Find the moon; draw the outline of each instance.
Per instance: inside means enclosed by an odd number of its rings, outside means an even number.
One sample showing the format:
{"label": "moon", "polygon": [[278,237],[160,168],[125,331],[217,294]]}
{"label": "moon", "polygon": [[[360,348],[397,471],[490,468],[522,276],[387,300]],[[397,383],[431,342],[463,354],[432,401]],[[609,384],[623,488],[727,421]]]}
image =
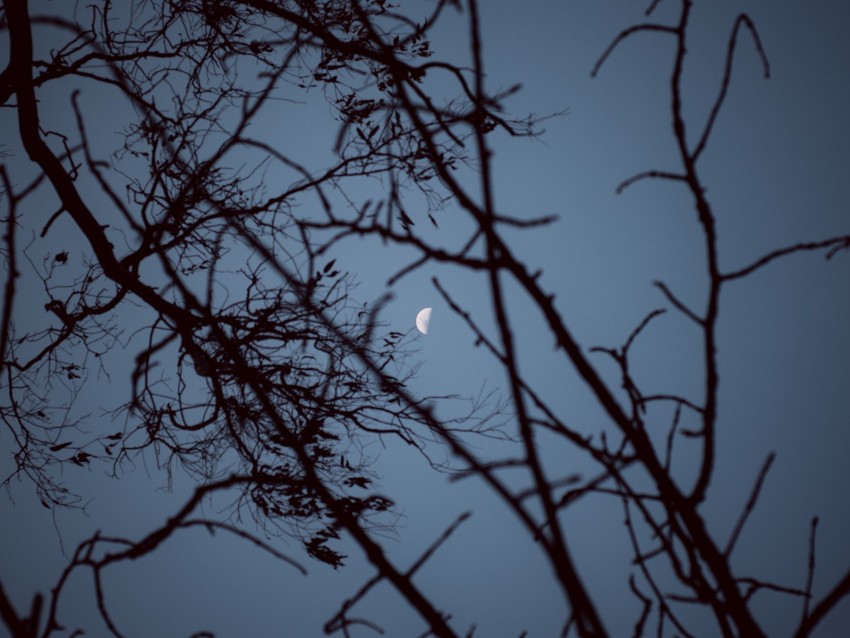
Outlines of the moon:
{"label": "moon", "polygon": [[415,322],[418,330],[423,334],[427,334],[431,316],[432,312],[432,308],[428,307],[423,309],[417,314]]}

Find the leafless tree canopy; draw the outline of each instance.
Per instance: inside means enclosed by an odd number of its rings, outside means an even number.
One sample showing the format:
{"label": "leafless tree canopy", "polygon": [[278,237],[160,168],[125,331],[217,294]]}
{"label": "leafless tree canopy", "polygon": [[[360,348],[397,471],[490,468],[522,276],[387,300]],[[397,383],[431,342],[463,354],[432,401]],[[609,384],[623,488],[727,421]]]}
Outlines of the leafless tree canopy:
{"label": "leafless tree canopy", "polygon": [[[200,525],[230,531],[301,568],[274,544],[275,533],[297,538],[311,557],[340,568],[345,558],[333,544],[343,534],[355,541],[376,573],[324,628],[350,636],[357,602],[379,582],[388,582],[420,616],[433,636],[472,635],[431,602],[412,576],[466,518],[462,516],[415,565],[394,565],[374,535],[393,522],[394,502],[377,489],[362,442],[393,436],[431,459],[435,448],[447,451],[453,464],[433,460],[435,470],[481,480],[508,505],[551,565],[563,594],[564,635],[607,636],[606,624],[573,558],[563,513],[584,498],[620,501],[634,564],[626,578],[641,607],[633,635],[698,635],[684,609],[697,604],[713,615],[717,636],[763,636],[749,603],[757,591],[798,599],[803,610],[796,636],[807,636],[850,590],[850,571],[822,600],[811,599],[811,580],[795,589],[736,573],[731,556],[774,459],[768,456],[731,538],[712,537],[700,509],[716,472],[718,378],[717,328],[722,292],[733,283],[790,254],[814,250],[830,256],[850,245],[850,235],[782,247],[732,272],[718,258],[715,214],[701,179],[700,162],[728,93],[740,41],[748,39],[767,77],[770,67],[755,24],[743,13],[730,28],[723,78],[706,122],[685,124],[681,95],[692,2],[680,0],[678,22],[653,22],[657,0],[647,10],[647,21],[617,34],[592,71],[604,75],[606,62],[639,35],[674,41],[669,98],[679,165],[674,171],[650,170],[623,181],[620,191],[642,180],[662,180],[689,193],[703,241],[708,285],[702,305],[692,308],[663,282],[656,283],[667,305],[647,315],[618,346],[590,348],[578,342],[537,272],[518,258],[508,238],[520,230],[552,225],[554,217],[505,216],[494,203],[491,135],[537,136],[537,118],[507,116],[504,102],[518,88],[488,92],[476,1],[437,0],[424,11],[379,0],[227,0],[43,3],[3,2],[2,25],[10,60],[0,77],[0,103],[15,114],[18,129],[1,166],[4,268],[0,415],[14,447],[15,472],[4,480],[31,480],[45,508],[81,507],[87,495],[74,494],[63,482],[62,466],[102,464],[120,475],[141,454],[157,459],[162,470],[189,472],[198,488],[185,506],[140,540],[97,535],[80,544],[46,600],[36,594],[31,610],[16,610],[0,588],[0,616],[13,636],[64,635],[57,606],[72,572],[90,570],[101,615],[114,636],[134,634],[111,619],[100,575],[112,565],[153,552],[179,529]],[[376,237],[415,256],[392,280],[437,262],[480,273],[486,278],[495,332],[436,279],[435,288],[503,368],[506,407],[474,403],[464,419],[441,421],[432,406],[453,397],[416,397],[408,388],[415,371],[408,335],[387,330],[379,320],[384,300],[365,304],[357,298],[355,275],[333,257],[335,245],[351,237]],[[582,378],[605,418],[592,436],[545,400],[520,369],[506,298],[508,285],[543,319],[563,364]],[[650,323],[667,311],[700,333],[703,395],[644,394],[630,367],[632,349]],[[281,147],[262,134],[264,121],[285,120],[296,107],[329,114],[316,136],[320,151]],[[107,378],[116,391],[108,405],[114,427],[81,437],[90,420],[72,408],[79,394]],[[466,24],[471,68],[442,61],[429,42],[429,32],[442,19]],[[411,212],[420,201],[436,212],[449,203],[470,220],[470,235],[440,245],[421,226],[440,222]],[[126,114],[120,147],[105,147],[84,101],[92,94]],[[542,435],[592,462],[596,474],[582,477],[544,464],[538,444]],[[671,471],[682,433],[699,446],[698,468],[686,482]],[[197,514],[198,506],[210,493],[236,493],[234,509],[219,520]],[[481,459],[473,442],[482,435],[514,440],[511,457]],[[620,372],[619,384],[607,381],[596,369],[607,356]],[[273,540],[255,536],[238,522],[243,514],[258,522]],[[658,423],[657,404],[673,405],[673,422]],[[82,263],[61,246],[86,245]],[[38,35],[50,32],[54,40],[45,48]]]}

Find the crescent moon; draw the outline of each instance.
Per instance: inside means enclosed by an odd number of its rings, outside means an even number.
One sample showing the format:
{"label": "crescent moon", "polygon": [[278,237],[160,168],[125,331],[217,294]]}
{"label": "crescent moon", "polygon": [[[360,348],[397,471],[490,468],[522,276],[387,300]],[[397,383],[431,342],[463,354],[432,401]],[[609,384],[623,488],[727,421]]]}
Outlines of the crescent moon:
{"label": "crescent moon", "polygon": [[423,309],[417,314],[415,322],[418,330],[423,334],[427,334],[431,316],[432,312],[432,308],[428,307]]}

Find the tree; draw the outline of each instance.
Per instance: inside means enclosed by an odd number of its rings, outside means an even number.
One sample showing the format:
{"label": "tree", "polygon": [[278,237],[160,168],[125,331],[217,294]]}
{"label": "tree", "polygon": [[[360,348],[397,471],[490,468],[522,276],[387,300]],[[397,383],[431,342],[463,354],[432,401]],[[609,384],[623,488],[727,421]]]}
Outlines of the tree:
{"label": "tree", "polygon": [[[458,481],[481,480],[510,510],[551,568],[563,603],[563,635],[610,635],[599,598],[589,588],[568,529],[570,516],[586,501],[616,502],[625,516],[622,536],[635,566],[621,573],[638,602],[633,634],[703,635],[704,612],[718,636],[764,636],[753,595],[799,598],[803,609],[796,635],[809,635],[850,590],[849,573],[817,600],[812,596],[816,518],[812,520],[806,583],[791,586],[740,571],[732,555],[775,458],[767,456],[730,535],[719,536],[706,519],[705,504],[718,468],[720,300],[729,287],[789,255],[812,251],[832,256],[850,246],[850,234],[787,245],[731,270],[720,258],[716,210],[708,196],[700,167],[728,95],[739,44],[748,38],[766,77],[769,62],[754,21],[741,13],[731,26],[720,85],[696,134],[688,132],[683,96],[693,3],[681,0],[676,17],[627,27],[603,52],[593,74],[636,37],[665,37],[674,43],[668,97],[678,167],[642,172],[620,184],[619,191],[656,179],[688,193],[702,244],[706,284],[696,304],[661,280],[656,284],[665,305],[641,317],[618,346],[583,347],[540,272],[525,264],[513,245],[519,233],[555,228],[555,216],[504,215],[497,201],[494,137],[538,137],[541,117],[507,117],[505,104],[519,89],[489,91],[477,3],[435,2],[427,19],[381,0],[138,2],[124,8],[104,2],[40,17],[21,1],[3,3],[11,59],[2,76],[3,101],[16,113],[20,145],[2,171],[6,208],[4,315],[0,345],[4,363],[3,421],[14,444],[15,472],[31,480],[45,508],[78,507],[85,502],[62,482],[62,467],[111,462],[117,474],[142,457],[195,478],[198,488],[178,511],[140,540],[97,534],[78,545],[45,606],[38,594],[24,613],[0,590],[2,618],[13,635],[61,635],[60,600],[73,573],[90,568],[100,616],[115,636],[125,632],[110,614],[102,575],[113,566],[155,552],[179,530],[196,527],[232,532],[303,570],[275,541],[277,536],[298,538],[308,555],[337,569],[345,562],[338,543],[349,539],[364,553],[376,572],[324,627],[348,635],[373,622],[353,616],[357,603],[381,582],[391,585],[435,636],[469,635],[416,579],[417,573],[468,517],[462,514],[412,565],[401,566],[377,539],[393,523],[393,496],[376,491],[366,448],[371,440],[395,439],[420,451],[434,467]],[[477,275],[485,282],[491,318],[473,312],[437,277],[433,286],[504,372],[506,404],[475,401],[467,414],[445,418],[446,396],[419,397],[412,387],[411,335],[385,328],[380,320],[387,299],[360,305],[339,247],[352,237],[372,238],[413,258],[389,276],[391,284],[437,264]],[[664,312],[696,330],[700,348],[693,364],[703,377],[700,392],[646,391],[633,353]],[[537,387],[519,343],[518,303],[539,318],[562,363],[588,391],[597,412],[590,425],[575,425],[568,411]],[[254,132],[274,118],[285,120],[298,100],[332,114],[332,154],[283,147]],[[132,392],[110,411],[127,425],[86,436],[91,421],[71,408],[95,371],[128,378]],[[88,94],[121,96],[122,146],[104,149],[84,102]],[[443,20],[463,20],[468,28],[470,67],[436,60],[428,38]],[[33,304],[19,284],[41,280],[47,321],[22,321],[18,304]],[[446,211],[465,217],[465,236],[431,232]],[[198,511],[215,494],[237,494],[222,518]],[[49,123],[39,113],[65,87],[63,117]],[[57,29],[63,38],[38,52],[34,32]],[[61,242],[40,265],[33,255],[62,228]],[[580,470],[552,461],[553,449],[581,458]],[[503,441],[497,453],[479,453],[482,437]],[[37,237],[22,249],[20,234],[41,227]],[[85,241],[87,257],[76,265],[77,241]],[[134,359],[122,362],[125,343]],[[259,527],[242,524],[243,512]]]}

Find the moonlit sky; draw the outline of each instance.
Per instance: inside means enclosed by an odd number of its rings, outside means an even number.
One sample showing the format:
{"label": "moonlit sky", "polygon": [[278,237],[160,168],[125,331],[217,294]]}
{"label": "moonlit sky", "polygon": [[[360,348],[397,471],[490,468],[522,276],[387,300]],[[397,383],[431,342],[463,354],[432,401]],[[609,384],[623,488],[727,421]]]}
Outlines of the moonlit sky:
{"label": "moonlit sky", "polygon": [[[542,136],[533,140],[494,136],[496,208],[521,217],[557,214],[555,227],[516,232],[511,244],[554,294],[566,322],[583,346],[619,346],[647,312],[667,305],[652,281],[663,280],[686,302],[701,308],[706,287],[699,230],[688,194],[672,183],[645,181],[615,195],[616,184],[642,170],[677,168],[667,97],[674,41],[662,35],[640,34],[615,51],[594,80],[589,71],[618,31],[641,21],[648,2],[629,0],[480,0],[488,88],[523,86],[504,106],[514,115],[564,113],[546,120]],[[850,466],[847,455],[850,444],[850,251],[826,261],[819,252],[792,256],[724,289],[719,326],[720,397],[718,465],[702,515],[718,538],[728,535],[768,452],[778,454],[759,503],[734,553],[737,568],[796,588],[804,585],[810,518],[819,515],[816,601],[850,566]],[[759,30],[772,73],[766,81],[750,36],[741,33],[729,96],[700,167],[717,217],[721,265],[733,270],[780,246],[850,233],[847,189],[850,158],[850,4],[842,0],[696,1],[685,73],[685,115],[695,132],[704,120],[720,82],[728,36],[737,12],[747,11]],[[383,492],[399,505],[398,527],[381,541],[400,565],[410,564],[464,510],[474,514],[423,569],[416,581],[461,634],[477,623],[477,636],[557,636],[565,619],[560,595],[541,553],[499,501],[474,479],[450,483],[411,451],[388,440],[369,445]],[[151,556],[106,571],[107,601],[116,623],[130,636],[187,636],[204,629],[218,636],[322,636],[321,626],[373,573],[355,546],[341,544],[348,566],[337,571],[306,556],[295,541],[281,548],[308,568],[306,577],[236,538],[183,530]],[[92,497],[85,514],[42,509],[30,485],[16,481],[0,501],[0,578],[19,610],[27,609],[33,593],[52,588],[72,547],[95,531],[138,538],[164,522],[194,488],[178,470],[171,481],[148,458],[115,481],[102,465],[67,470],[67,484]],[[414,271],[388,289],[394,295],[381,316],[391,329],[410,333],[420,367],[410,389],[421,394],[507,395],[503,374],[430,283],[434,277],[488,329],[493,327],[485,277],[434,264]],[[629,635],[639,608],[620,574],[629,560],[620,505],[588,500],[566,514],[569,543],[611,636]],[[600,414],[583,386],[553,353],[552,340],[535,310],[509,285],[507,292],[524,374],[567,420],[593,431]],[[635,346],[634,369],[645,390],[698,396],[702,381],[697,335],[682,317],[668,311]],[[328,107],[320,100],[285,107],[291,116],[276,130],[273,118],[259,123],[271,143],[305,148],[305,163],[320,168],[328,160],[335,133],[328,125]],[[369,240],[349,240],[336,247],[333,257],[360,282],[354,296],[370,302],[387,292],[387,280],[416,256]],[[129,396],[128,379],[94,375],[75,408],[97,433],[122,429],[103,412]],[[355,614],[379,623],[389,636],[420,636],[424,626],[393,591],[381,584]],[[118,145],[124,104],[101,90],[83,89],[93,142],[105,151]],[[64,597],[59,620],[92,636],[104,635],[88,573],[80,571]],[[799,600],[757,593],[753,609],[768,636],[788,635],[800,617]],[[468,64],[465,17],[449,10],[431,39],[436,56]],[[470,226],[451,202],[431,228],[424,211],[416,221],[430,239],[456,246]],[[44,121],[72,133],[68,82],[40,98]],[[65,219],[53,239],[35,246],[35,260],[64,248],[78,261],[85,252]],[[23,176],[29,170],[8,109],[0,113],[3,138],[15,155],[6,161]],[[583,472],[586,461],[554,448],[544,456],[553,473]],[[820,636],[837,636],[850,625],[850,600],[820,626]],[[43,321],[44,292],[35,286],[23,292],[33,315],[17,321]],[[13,469],[8,432],[0,432],[0,477]],[[671,24],[678,14],[678,2],[664,0],[653,19]],[[414,333],[416,312],[433,306],[428,336]],[[592,362],[618,388],[616,369],[600,356]],[[505,455],[504,443],[482,439],[480,454]],[[35,41],[45,52],[58,33],[44,27]],[[31,2],[32,14],[56,10],[57,2]],[[466,404],[452,401],[437,412],[451,417]],[[55,209],[51,203],[36,221],[27,228],[39,228]],[[223,497],[204,506],[213,514],[229,504]],[[692,476],[685,452],[676,476]],[[0,63],[7,62],[7,35],[3,32]]]}

